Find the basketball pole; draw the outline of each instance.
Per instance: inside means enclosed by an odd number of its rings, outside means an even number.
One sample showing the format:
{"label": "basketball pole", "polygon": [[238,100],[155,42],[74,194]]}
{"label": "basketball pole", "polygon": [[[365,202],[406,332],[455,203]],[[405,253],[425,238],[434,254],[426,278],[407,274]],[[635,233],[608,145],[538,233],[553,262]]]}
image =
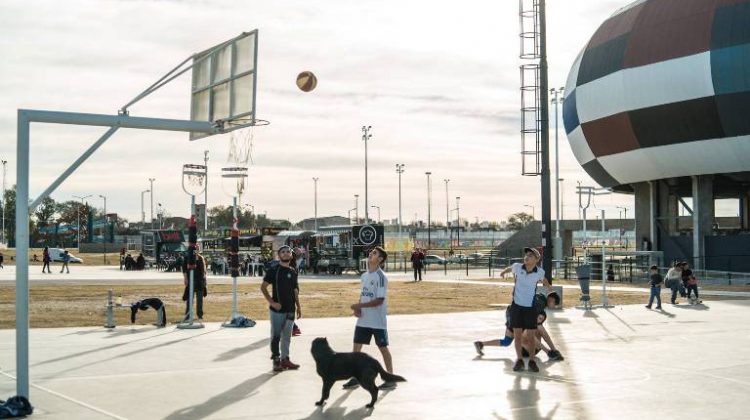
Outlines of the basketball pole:
{"label": "basketball pole", "polygon": [[[29,281],[28,274],[29,232],[29,209],[38,206],[44,198],[48,196],[103,144],[110,137],[120,128],[129,128],[214,134],[220,131],[210,121],[199,121],[136,117],[132,117],[126,114],[111,115],[39,110],[17,109],[17,188],[16,215],[16,320],[16,381],[17,395],[29,398]],[[108,131],[91,146],[42,193],[29,206],[30,152],[30,127],[32,122],[88,126],[98,126],[109,127]]]}
{"label": "basketball pole", "polygon": [[539,5],[540,69],[540,84],[539,89],[540,97],[539,101],[540,105],[540,144],[542,152],[541,182],[542,220],[542,244],[544,251],[543,255],[542,266],[549,279],[552,279],[552,250],[553,244],[552,240],[551,189],[551,183],[549,141],[549,119],[548,76],[547,48],[546,35],[546,0],[539,0]]}

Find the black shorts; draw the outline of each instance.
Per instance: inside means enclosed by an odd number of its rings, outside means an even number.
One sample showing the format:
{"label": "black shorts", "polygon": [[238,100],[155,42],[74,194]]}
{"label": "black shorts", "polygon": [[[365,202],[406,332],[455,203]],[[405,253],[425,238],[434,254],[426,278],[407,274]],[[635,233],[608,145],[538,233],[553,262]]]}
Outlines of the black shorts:
{"label": "black shorts", "polygon": [[509,326],[512,330],[517,328],[524,329],[533,330],[537,329],[537,318],[538,312],[536,308],[532,307],[525,307],[512,303],[509,309],[510,320],[509,321]]}
{"label": "black shorts", "polygon": [[357,326],[355,329],[353,342],[356,344],[369,345],[373,336],[375,337],[375,344],[379,347],[385,347],[389,346],[387,330],[383,329],[377,329]]}

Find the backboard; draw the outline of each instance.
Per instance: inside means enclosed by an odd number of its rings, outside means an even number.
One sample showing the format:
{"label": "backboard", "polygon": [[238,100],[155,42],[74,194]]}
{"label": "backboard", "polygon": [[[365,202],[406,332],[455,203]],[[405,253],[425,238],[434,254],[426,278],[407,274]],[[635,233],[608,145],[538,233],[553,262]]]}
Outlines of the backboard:
{"label": "backboard", "polygon": [[[191,99],[191,121],[208,121],[216,123],[223,134],[227,132],[256,124],[256,98],[258,30],[248,31],[234,38],[208,49],[193,56]],[[190,140],[198,140],[211,134],[190,132]]]}

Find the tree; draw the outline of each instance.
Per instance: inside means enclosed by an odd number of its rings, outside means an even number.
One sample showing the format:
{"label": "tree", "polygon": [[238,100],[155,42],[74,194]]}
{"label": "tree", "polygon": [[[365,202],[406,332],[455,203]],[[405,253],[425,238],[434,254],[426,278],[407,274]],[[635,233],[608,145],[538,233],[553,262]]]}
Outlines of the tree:
{"label": "tree", "polygon": [[533,215],[523,212],[513,214],[508,218],[507,227],[508,230],[520,230],[532,223],[534,220]]}
{"label": "tree", "polygon": [[16,187],[15,185],[10,189],[6,189],[3,199],[3,204],[5,207],[5,233],[9,246],[15,246],[16,220],[15,221],[16,201]]}
{"label": "tree", "polygon": [[57,208],[55,201],[51,197],[47,196],[42,201],[38,207],[34,211],[34,215],[36,219],[37,224],[41,227],[45,227],[51,224],[53,216],[56,212]]}

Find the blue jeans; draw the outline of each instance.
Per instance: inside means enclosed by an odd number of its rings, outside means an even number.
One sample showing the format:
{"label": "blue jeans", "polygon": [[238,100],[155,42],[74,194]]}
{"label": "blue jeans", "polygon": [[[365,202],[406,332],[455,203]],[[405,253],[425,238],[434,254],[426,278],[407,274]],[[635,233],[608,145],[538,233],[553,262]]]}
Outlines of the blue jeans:
{"label": "blue jeans", "polygon": [[650,292],[650,296],[648,304],[649,308],[652,304],[655,297],[657,301],[657,307],[661,307],[661,299],[660,294],[661,288],[659,287],[651,287]]}

